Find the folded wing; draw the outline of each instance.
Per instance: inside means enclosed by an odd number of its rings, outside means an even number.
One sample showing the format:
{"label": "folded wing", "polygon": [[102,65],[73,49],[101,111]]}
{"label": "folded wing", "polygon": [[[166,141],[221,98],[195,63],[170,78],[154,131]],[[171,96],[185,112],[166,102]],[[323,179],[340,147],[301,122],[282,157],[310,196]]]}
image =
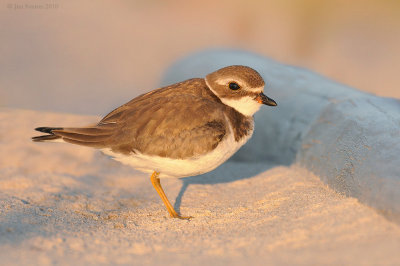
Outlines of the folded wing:
{"label": "folded wing", "polygon": [[170,97],[163,95],[156,97],[153,93],[152,97],[141,96],[140,100],[132,101],[116,109],[106,116],[95,126],[79,128],[53,128],[43,127],[36,130],[49,134],[33,138],[34,141],[41,141],[61,139],[65,142],[97,148],[108,148],[115,152],[125,154],[139,153],[150,155],[180,159],[201,155],[213,150],[223,139],[227,133],[227,123],[219,103],[208,99],[189,94],[175,95]]}

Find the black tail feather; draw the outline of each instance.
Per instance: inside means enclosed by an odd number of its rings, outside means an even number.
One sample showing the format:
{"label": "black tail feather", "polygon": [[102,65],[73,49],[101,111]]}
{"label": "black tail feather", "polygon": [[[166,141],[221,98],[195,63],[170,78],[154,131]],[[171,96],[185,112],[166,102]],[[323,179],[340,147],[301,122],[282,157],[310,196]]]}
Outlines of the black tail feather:
{"label": "black tail feather", "polygon": [[32,141],[36,142],[47,141],[53,140],[61,138],[62,137],[54,135],[53,130],[61,130],[64,128],[46,127],[37,127],[39,128],[35,128],[35,130],[41,132],[49,134],[50,135],[45,135],[32,137]]}
{"label": "black tail feather", "polygon": [[45,135],[41,136],[38,136],[32,137],[32,141],[37,142],[47,141],[54,140],[61,138],[60,136],[52,135]]}
{"label": "black tail feather", "polygon": [[36,128],[35,129],[35,130],[41,132],[50,134],[54,134],[52,132],[52,130],[62,130],[63,128],[47,127],[38,127]]}

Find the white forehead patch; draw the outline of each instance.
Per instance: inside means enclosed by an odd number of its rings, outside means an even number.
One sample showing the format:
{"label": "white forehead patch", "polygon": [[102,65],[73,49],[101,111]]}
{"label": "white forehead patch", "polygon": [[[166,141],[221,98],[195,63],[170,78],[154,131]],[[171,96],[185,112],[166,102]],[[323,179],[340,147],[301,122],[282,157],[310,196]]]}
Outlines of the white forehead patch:
{"label": "white forehead patch", "polygon": [[248,88],[246,90],[254,92],[258,92],[259,93],[263,92],[264,88],[264,86],[260,86],[262,87]]}
{"label": "white forehead patch", "polygon": [[225,104],[233,108],[239,112],[246,116],[251,116],[255,114],[259,109],[262,105],[255,100],[254,101],[254,97],[246,96],[238,99],[222,98],[219,99]]}

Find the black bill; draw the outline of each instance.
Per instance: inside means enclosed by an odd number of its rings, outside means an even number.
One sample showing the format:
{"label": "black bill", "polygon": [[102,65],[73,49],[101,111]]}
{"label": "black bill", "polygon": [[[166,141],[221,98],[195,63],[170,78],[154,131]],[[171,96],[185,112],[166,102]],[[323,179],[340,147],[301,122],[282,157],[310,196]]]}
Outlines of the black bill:
{"label": "black bill", "polygon": [[277,103],[272,99],[267,96],[261,92],[256,98],[256,101],[262,104],[264,104],[270,106],[277,106]]}

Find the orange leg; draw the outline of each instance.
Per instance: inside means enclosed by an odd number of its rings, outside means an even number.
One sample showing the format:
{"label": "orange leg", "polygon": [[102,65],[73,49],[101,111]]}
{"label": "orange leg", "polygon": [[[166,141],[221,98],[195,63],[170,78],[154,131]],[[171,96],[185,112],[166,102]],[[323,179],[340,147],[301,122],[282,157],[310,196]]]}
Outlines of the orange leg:
{"label": "orange leg", "polygon": [[151,176],[151,181],[153,185],[160,197],[164,203],[171,217],[175,218],[184,219],[189,219],[193,217],[184,217],[180,215],[176,212],[171,204],[168,199],[163,190],[161,186],[160,179],[158,178],[159,174],[158,172],[154,171],[152,175]]}

